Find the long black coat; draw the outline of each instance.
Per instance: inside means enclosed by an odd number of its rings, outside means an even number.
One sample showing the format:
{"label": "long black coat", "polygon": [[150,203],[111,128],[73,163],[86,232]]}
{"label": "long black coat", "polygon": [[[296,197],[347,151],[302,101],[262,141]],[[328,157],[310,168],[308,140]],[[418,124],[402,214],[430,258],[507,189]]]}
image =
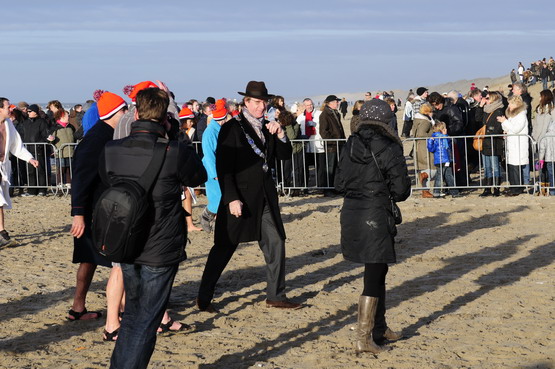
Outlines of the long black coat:
{"label": "long black coat", "polygon": [[[199,157],[194,151],[192,147],[176,141],[170,141],[164,162],[156,181],[151,190],[150,195],[151,212],[148,224],[149,229],[146,244],[134,263],[156,267],[168,266],[176,264],[186,259],[185,249],[187,238],[185,215],[181,202],[181,194],[183,186],[195,187],[205,182],[207,178],[206,172]],[[99,162],[99,173],[104,183],[108,185],[115,183],[121,178],[136,180],[143,174],[152,158],[154,146],[158,138],[164,138],[166,134],[165,130],[159,123],[147,121],[137,121],[132,123],[130,136],[122,139],[108,142],[101,155]]]}
{"label": "long black coat", "polygon": [[[361,123],[358,131],[350,136],[342,152],[335,178],[335,188],[345,196],[340,218],[341,228],[341,247],[345,259],[361,263],[393,263],[397,261],[394,247],[394,237],[397,231],[391,211],[389,193],[396,202],[403,201],[410,196],[411,185],[401,143],[389,127],[382,123],[365,121]],[[375,163],[371,151],[373,152],[379,167]]]}
{"label": "long black coat", "polygon": [[[286,236],[278,204],[278,198],[274,182],[271,176],[271,169],[264,173],[263,168],[264,160],[254,152],[245,135],[246,132],[253,140],[256,146],[266,154],[267,162],[270,168],[274,165],[276,159],[290,159],[292,154],[292,146],[287,136],[284,143],[275,135],[271,135],[263,123],[263,133],[266,141],[264,145],[249,122],[241,114],[222,126],[218,138],[216,153],[216,168],[222,195],[216,220],[215,231],[215,243],[236,243],[260,240],[262,214],[265,202],[269,207],[278,232],[284,240]],[[237,218],[230,213],[228,204],[235,200],[239,200],[243,203],[242,216]]]}

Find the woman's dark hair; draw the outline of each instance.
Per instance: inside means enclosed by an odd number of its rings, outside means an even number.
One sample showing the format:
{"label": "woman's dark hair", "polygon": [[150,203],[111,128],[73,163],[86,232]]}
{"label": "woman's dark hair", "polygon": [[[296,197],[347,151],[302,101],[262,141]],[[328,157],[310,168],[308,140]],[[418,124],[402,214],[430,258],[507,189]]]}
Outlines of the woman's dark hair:
{"label": "woman's dark hair", "polygon": [[537,107],[536,108],[536,112],[542,114],[546,113],[550,114],[554,107],[554,96],[552,92],[548,89],[540,91],[540,101]]}
{"label": "woman's dark hair", "polygon": [[445,98],[437,92],[434,92],[430,93],[427,99],[428,102],[433,105],[436,104],[444,104],[445,102]]}
{"label": "woman's dark hair", "polygon": [[282,111],[281,109],[278,117],[278,121],[282,126],[286,126],[293,125],[296,120],[294,115],[290,112],[284,109]]}

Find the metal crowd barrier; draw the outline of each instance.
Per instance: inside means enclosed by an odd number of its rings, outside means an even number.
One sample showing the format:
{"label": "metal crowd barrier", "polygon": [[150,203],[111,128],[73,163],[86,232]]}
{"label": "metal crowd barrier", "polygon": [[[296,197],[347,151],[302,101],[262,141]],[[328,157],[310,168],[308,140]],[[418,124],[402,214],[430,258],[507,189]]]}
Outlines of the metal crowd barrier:
{"label": "metal crowd barrier", "polygon": [[[414,185],[413,190],[431,190],[429,185],[423,186],[421,179],[421,173],[426,173],[430,182],[439,174],[440,190],[452,188],[463,189],[474,189],[501,186],[505,188],[525,188],[529,190],[537,191],[538,189],[535,165],[537,158],[536,143],[530,135],[510,135],[500,134],[483,136],[483,144],[488,143],[490,147],[495,147],[496,151],[501,150],[502,154],[492,159],[492,155],[484,156],[485,149],[479,152],[474,149],[472,145],[475,135],[469,136],[446,137],[452,149],[450,155],[449,161],[451,165],[455,183],[451,186],[444,184],[443,171],[438,171],[439,167],[434,164],[433,154],[429,154],[427,150],[427,142],[430,137],[406,138],[403,142],[409,158],[407,162]],[[509,157],[515,155],[520,157],[521,152],[526,150],[526,164],[521,163],[513,170],[518,170],[517,178],[513,178],[512,183],[509,182],[509,176],[510,166],[517,163],[509,163]],[[499,177],[499,184],[486,184],[485,177],[486,166],[491,167],[497,162],[500,175],[496,176],[494,171],[491,177]],[[515,149],[507,149],[507,139],[518,141]],[[417,156],[423,152],[422,147],[424,147],[427,154],[425,159]]]}
{"label": "metal crowd barrier", "polygon": [[[496,186],[485,182],[485,160],[491,162],[472,147],[474,136],[446,137],[452,148],[449,159],[454,178],[451,186],[446,184],[443,170],[438,171],[433,161],[433,154],[429,154],[427,148],[427,141],[430,137],[407,138],[402,141],[414,190],[431,190],[435,177],[439,176],[437,189],[441,191],[452,189],[478,189]],[[334,188],[334,176],[337,163],[346,139],[323,140],[303,139],[292,140],[293,154],[289,160],[276,160],[273,170],[277,188],[281,193],[286,194],[294,190],[325,190]],[[544,170],[538,170],[534,164],[538,161],[539,149],[544,146],[551,149],[555,160],[555,136],[546,136],[536,143],[529,135],[486,135],[484,141],[489,140],[490,146],[503,144],[502,155],[498,157],[500,185],[504,188],[518,187],[527,188],[536,192],[551,192],[555,194],[555,161],[545,163]],[[49,143],[26,143],[26,147],[40,163],[38,170],[12,156],[12,187],[21,189],[49,191],[53,193],[66,195],[70,193],[73,170],[73,154],[77,143],[65,144],[57,148]],[[510,169],[506,140],[518,139],[517,151],[528,150],[528,164],[520,167],[517,178],[513,178],[513,183],[509,183],[508,176]],[[202,147],[200,142],[193,142],[193,147],[202,156]],[[421,173],[427,173],[427,183],[424,187],[421,181]],[[422,152],[428,152],[425,159],[419,158]]]}

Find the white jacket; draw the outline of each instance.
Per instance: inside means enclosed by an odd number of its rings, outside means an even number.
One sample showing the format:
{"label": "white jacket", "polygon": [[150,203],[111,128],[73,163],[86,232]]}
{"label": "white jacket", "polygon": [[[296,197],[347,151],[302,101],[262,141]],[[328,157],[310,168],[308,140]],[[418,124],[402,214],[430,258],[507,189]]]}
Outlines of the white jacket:
{"label": "white jacket", "polygon": [[[319,111],[313,110],[313,120],[316,124],[315,128],[316,134],[311,136],[308,138],[309,142],[307,144],[305,141],[305,151],[308,153],[324,153],[325,151],[323,142],[321,137],[319,133],[319,117],[322,111],[318,110]],[[297,117],[297,122],[300,126],[301,135],[306,135],[305,118],[304,113]]]}
{"label": "white jacket", "polygon": [[528,121],[525,109],[515,116],[508,119],[502,123],[502,127],[505,133],[509,135],[506,140],[506,153],[507,163],[511,165],[525,165],[529,163],[529,157],[528,153],[529,147],[529,138],[526,136],[509,136],[512,135],[528,135]]}
{"label": "white jacket", "polygon": [[4,160],[0,164],[0,174],[2,178],[0,185],[0,206],[6,209],[11,209],[12,205],[9,195],[10,176],[12,171],[9,156],[10,153],[18,158],[27,162],[33,158],[32,154],[24,147],[21,138],[10,119],[6,119],[2,124],[6,124],[6,139]]}

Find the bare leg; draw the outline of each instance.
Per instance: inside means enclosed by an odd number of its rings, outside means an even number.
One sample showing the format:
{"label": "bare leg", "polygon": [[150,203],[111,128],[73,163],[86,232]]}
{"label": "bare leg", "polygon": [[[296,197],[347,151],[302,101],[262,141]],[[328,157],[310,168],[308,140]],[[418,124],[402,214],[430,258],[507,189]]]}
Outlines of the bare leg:
{"label": "bare leg", "polygon": [[4,214],[3,207],[0,207],[0,231],[6,230],[5,229],[4,218]]}
{"label": "bare leg", "polygon": [[[170,331],[178,331],[181,329],[182,325],[182,323],[175,321],[174,321],[172,325],[169,328]],[[166,324],[170,322],[171,318],[169,315],[168,311],[166,310],[164,313],[164,315],[161,322],[162,324]],[[159,327],[158,332],[162,332],[162,329],[160,328]]]}
{"label": "bare leg", "polygon": [[[85,308],[86,296],[91,284],[93,276],[97,266],[96,264],[88,263],[81,263],[78,268],[77,273],[77,278],[76,287],[73,304],[72,306],[72,310],[78,313],[83,312]],[[93,312],[85,314],[80,318],[83,320],[94,319],[98,318],[98,314]]]}
{"label": "bare leg", "polygon": [[119,315],[121,302],[124,294],[123,276],[121,268],[118,266],[113,266],[111,270],[108,282],[106,287],[107,307],[107,313],[105,329],[108,332],[113,332],[119,328],[120,324]]}
{"label": "bare leg", "polygon": [[202,228],[197,227],[193,224],[192,215],[192,197],[190,193],[188,188],[185,188],[185,198],[182,203],[184,208],[188,215],[186,215],[187,230],[190,231],[202,231]]}

